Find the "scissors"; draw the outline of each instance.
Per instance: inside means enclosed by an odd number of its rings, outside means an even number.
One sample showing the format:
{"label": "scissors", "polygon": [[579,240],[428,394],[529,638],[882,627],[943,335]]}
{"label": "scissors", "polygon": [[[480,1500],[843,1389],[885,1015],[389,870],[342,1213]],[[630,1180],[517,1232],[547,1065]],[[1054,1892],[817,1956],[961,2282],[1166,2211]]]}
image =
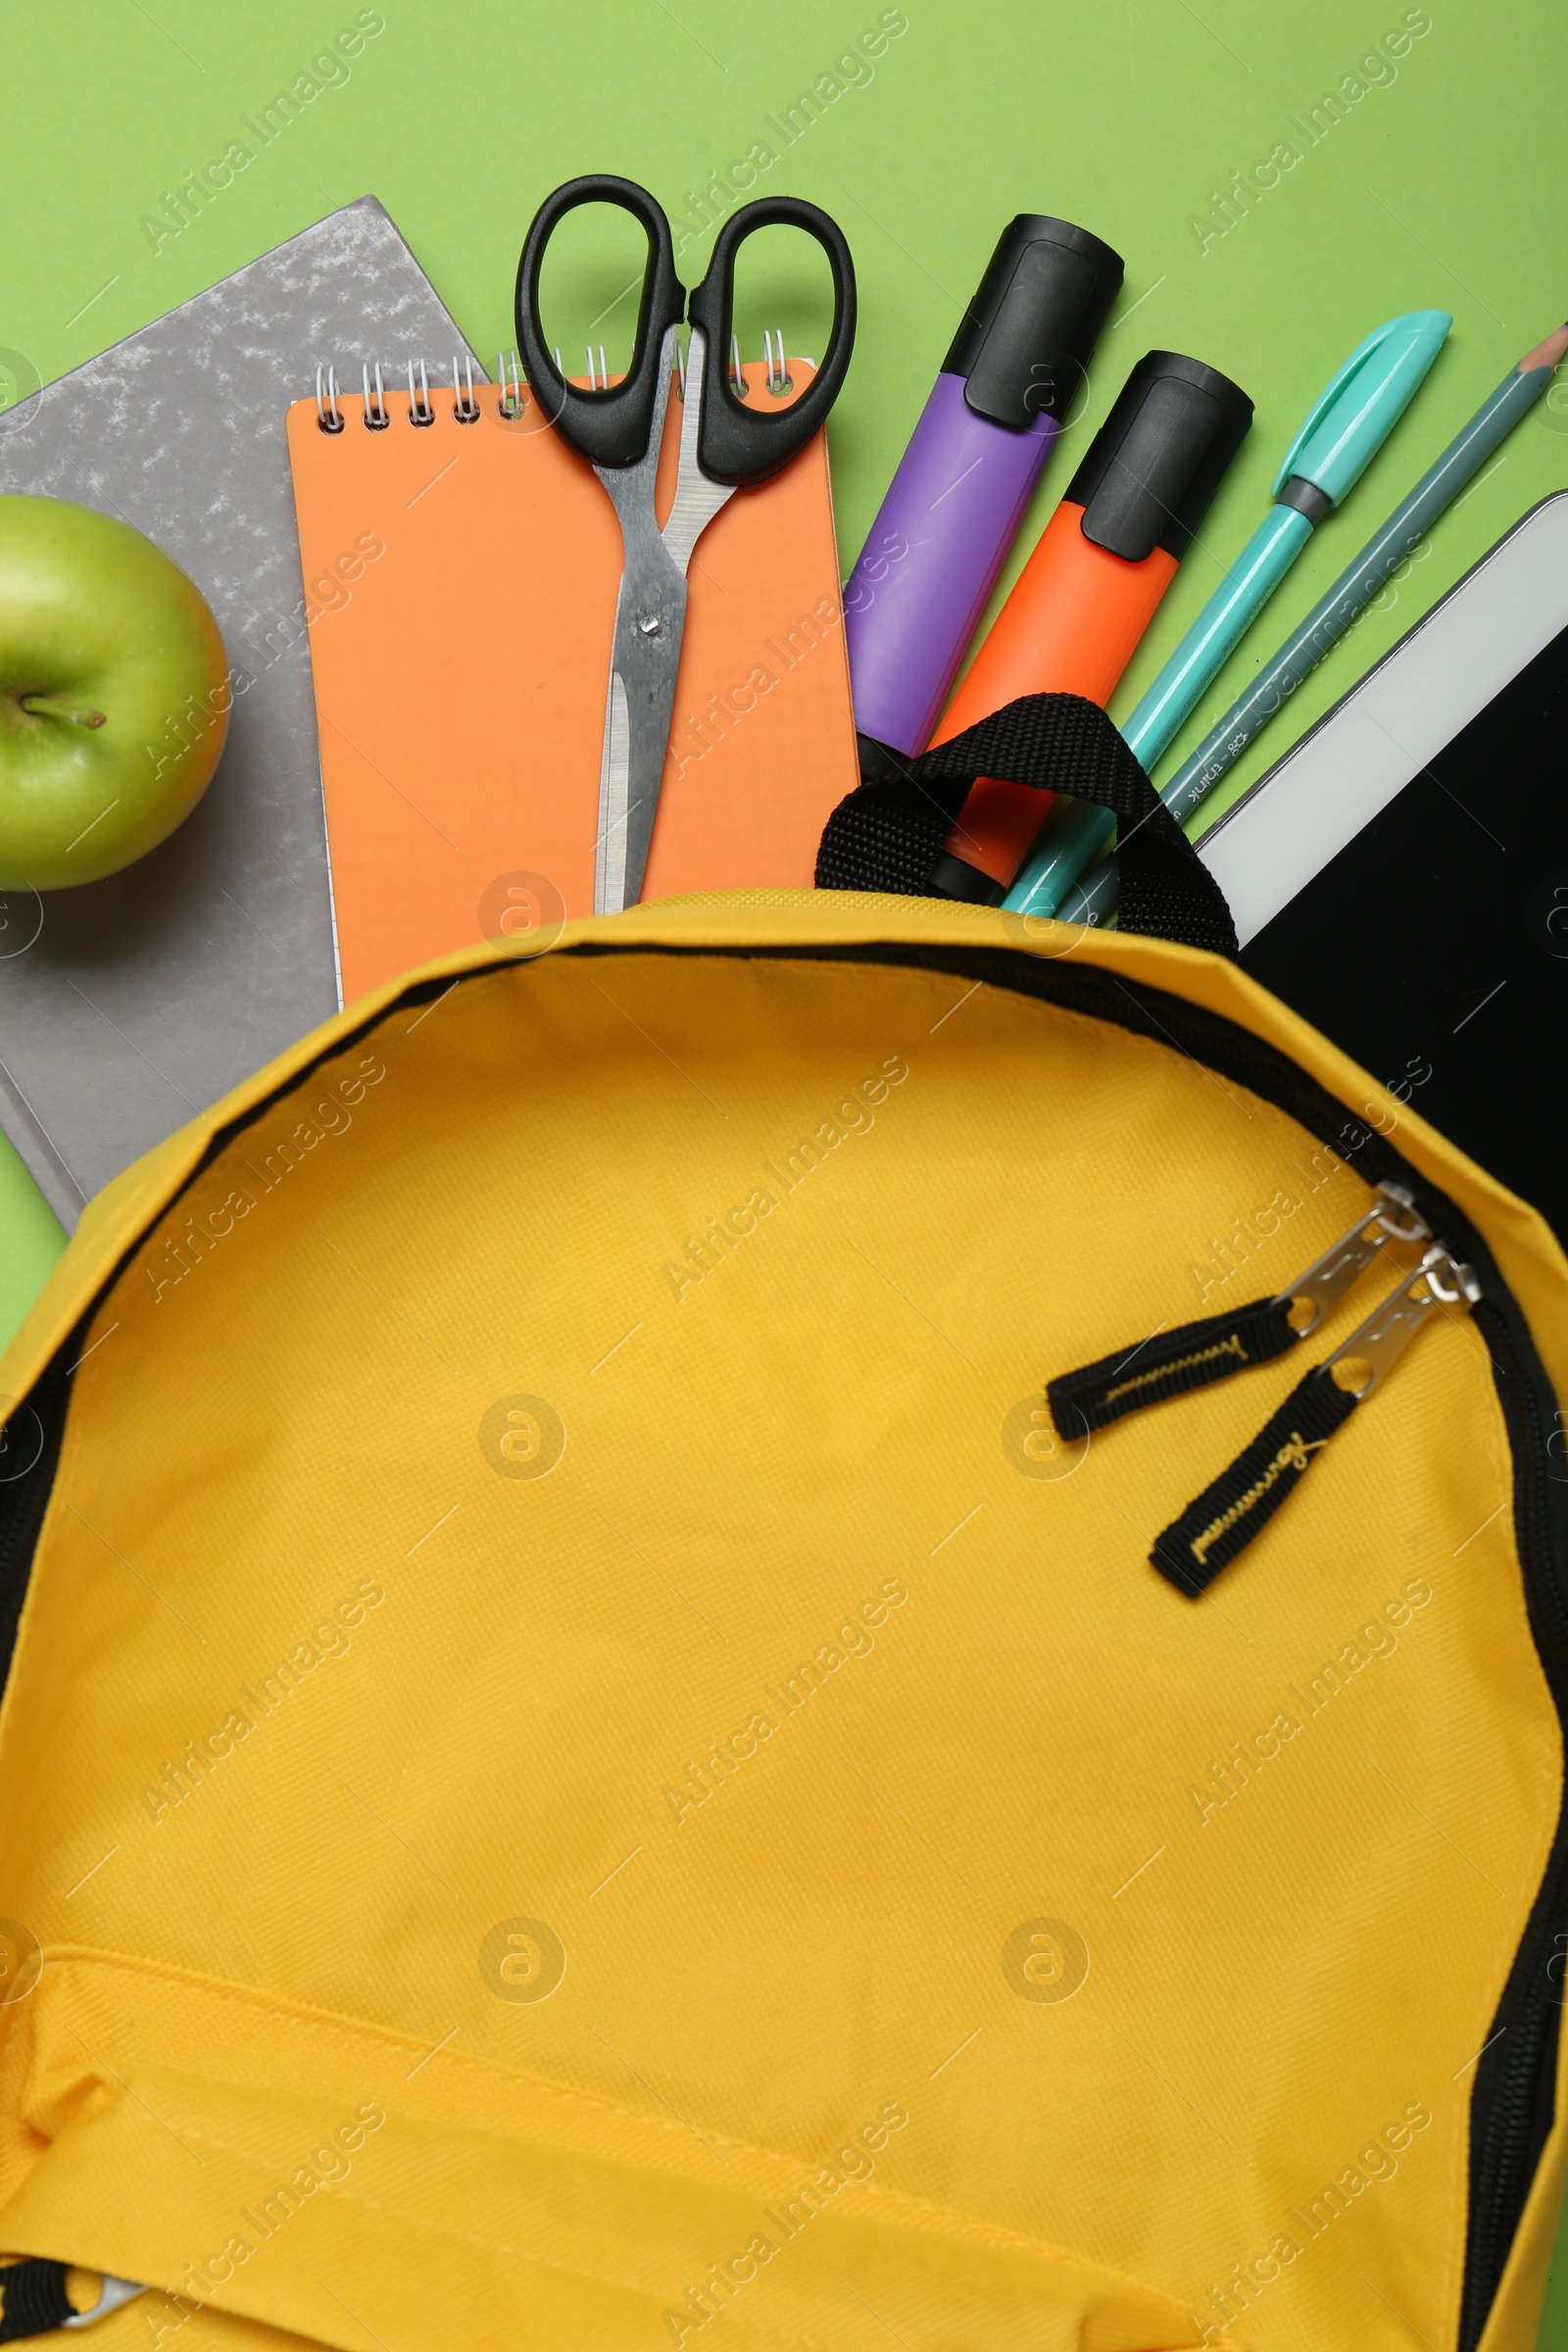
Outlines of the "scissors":
{"label": "scissors", "polygon": [[[739,486],[767,479],[800,450],[825,420],[847,373],[856,332],[856,289],[852,258],[842,231],[826,214],[804,200],[781,196],[744,205],[721,228],[702,283],[689,296],[676,277],[669,222],[656,199],[632,180],[599,173],[568,180],[547,199],[532,221],[519,261],[515,302],[517,351],[534,392],[567,445],[590,462],[614,506],[622,537],[623,564],[615,612],[601,765],[595,890],[595,913],[616,912],[638,900],[648,858],[671,721],[688,596],[687,567],[701,534]],[[587,392],[566,381],[546,343],[539,316],[539,273],[551,235],[568,211],[589,203],[612,203],[632,215],[647,233],[648,253],[630,368],[619,384]],[[744,238],[765,225],[802,227],[824,248],[833,277],[834,317],[825,356],[810,384],[796,401],[772,414],[746,409],[731,388],[723,356],[731,349],[735,260]],[[677,331],[690,319],[676,489],[668,518],[661,530],[655,514],[655,482],[677,350]]]}

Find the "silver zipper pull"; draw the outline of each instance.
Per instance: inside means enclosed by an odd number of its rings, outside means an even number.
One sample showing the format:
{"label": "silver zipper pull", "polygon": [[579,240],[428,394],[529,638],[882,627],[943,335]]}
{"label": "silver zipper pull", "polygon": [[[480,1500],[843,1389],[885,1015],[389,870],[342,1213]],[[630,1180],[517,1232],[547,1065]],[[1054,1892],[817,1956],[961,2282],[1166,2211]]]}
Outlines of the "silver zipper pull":
{"label": "silver zipper pull", "polygon": [[[1427,1250],[1418,1269],[1385,1299],[1327,1360],[1324,1366],[1344,1392],[1361,1402],[1384,1378],[1424,1322],[1440,1307],[1457,1306],[1464,1313],[1482,1297],[1481,1287],[1471,1267],[1459,1261],[1440,1242]],[[1335,1366],[1365,1365],[1365,1378],[1341,1377]]]}
{"label": "silver zipper pull", "polygon": [[1391,1243],[1412,1243],[1430,1240],[1430,1229],[1413,1207],[1413,1196],[1403,1187],[1386,1182],[1378,1186],[1379,1197],[1353,1225],[1297,1279],[1276,1297],[1274,1305],[1291,1307],[1288,1320],[1299,1339],[1310,1335],[1376,1257]]}
{"label": "silver zipper pull", "polygon": [[86,2310],[74,2313],[60,2324],[63,2328],[80,2328],[94,2324],[147,2289],[143,2284],[103,2273],[98,2300]]}

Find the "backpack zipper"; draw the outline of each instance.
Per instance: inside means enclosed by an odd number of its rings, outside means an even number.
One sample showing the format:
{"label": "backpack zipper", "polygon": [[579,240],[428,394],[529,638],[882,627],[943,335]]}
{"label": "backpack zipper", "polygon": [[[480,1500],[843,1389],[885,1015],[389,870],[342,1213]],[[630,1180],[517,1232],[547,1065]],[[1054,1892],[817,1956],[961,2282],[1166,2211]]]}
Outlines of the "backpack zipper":
{"label": "backpack zipper", "polygon": [[[1441,1309],[1467,1312],[1483,1294],[1473,1271],[1439,1242],[1428,1249],[1421,1261],[1329,1357],[1309,1371],[1244,1450],[1157,1538],[1149,1558],[1157,1571],[1189,1598],[1200,1597],[1221,1569],[1237,1557],[1286,1500],[1329,1440],[1383,1381],[1420,1329]],[[1340,1280],[1336,1297],[1353,1275]]]}
{"label": "backpack zipper", "polygon": [[1408,1188],[1386,1180],[1378,1185],[1376,1198],[1348,1229],[1281,1293],[1158,1334],[1051,1381],[1045,1394],[1057,1434],[1069,1441],[1146,1407],[1194,1391],[1279,1356],[1317,1329],[1345,1294],[1392,1244],[1431,1240],[1431,1229],[1416,1210]]}
{"label": "backpack zipper", "polygon": [[[1555,2114],[1555,2077],[1562,2017],[1562,1987],[1551,1979],[1568,1922],[1568,1811],[1561,1811],[1542,1884],[1475,2071],[1471,2104],[1467,2236],[1456,2352],[1475,2352],[1487,2325]],[[1476,1318],[1489,1352],[1514,1465],[1514,1519],[1531,1624],[1545,1676],[1561,1715],[1568,1664],[1568,1586],[1556,1568],[1552,1500],[1543,1481],[1550,1435],[1529,1354],[1528,1326],[1488,1296],[1478,1302]]]}
{"label": "backpack zipper", "polygon": [[71,1373],[83,1344],[85,1317],[56,1355],[27,1399],[20,1399],[0,1436],[0,1464],[14,1446],[20,1458],[0,1483],[0,1691],[6,1683],[34,1551],[54,1479],[63,1435]]}

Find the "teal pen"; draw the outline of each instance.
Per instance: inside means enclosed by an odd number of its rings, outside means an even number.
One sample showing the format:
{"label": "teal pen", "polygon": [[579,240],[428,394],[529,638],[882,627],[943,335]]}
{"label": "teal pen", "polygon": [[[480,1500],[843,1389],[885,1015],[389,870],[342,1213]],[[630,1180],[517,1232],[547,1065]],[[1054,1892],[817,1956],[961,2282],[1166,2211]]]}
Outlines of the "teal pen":
{"label": "teal pen", "polygon": [[[1287,452],[1274,483],[1270,512],[1135,710],[1122,733],[1144,767],[1151,770],[1298,557],[1321,517],[1344,500],[1418,389],[1452,324],[1449,314],[1429,310],[1403,315],[1381,325],[1356,348],[1319,396]],[[1004,904],[1011,910],[1050,917],[1102,847],[1115,822],[1108,811],[1065,801],[1047,819],[1036,845]]]}
{"label": "teal pen", "polygon": [[[1547,388],[1556,366],[1568,355],[1568,323],[1527,353],[1511,369],[1387,521],[1159,794],[1178,821],[1185,821],[1291,694],[1328,654],[1501,442]],[[1115,908],[1118,888],[1115,857],[1110,856],[1060,906],[1061,920],[1102,923]]]}

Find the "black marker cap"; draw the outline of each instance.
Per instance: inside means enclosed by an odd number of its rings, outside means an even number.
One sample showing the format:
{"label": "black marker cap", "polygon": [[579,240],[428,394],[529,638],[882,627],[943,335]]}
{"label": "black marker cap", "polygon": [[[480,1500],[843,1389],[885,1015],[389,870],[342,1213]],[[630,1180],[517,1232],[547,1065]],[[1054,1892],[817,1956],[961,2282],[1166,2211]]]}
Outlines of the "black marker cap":
{"label": "black marker cap", "polygon": [[1070,222],[1045,216],[1018,215],[1004,230],[946,358],[942,371],[965,377],[965,401],[974,412],[1014,430],[1026,429],[1042,415],[1063,419],[1081,381],[1097,336],[1123,281],[1123,259],[1099,238]]}
{"label": "black marker cap", "polygon": [[1092,542],[1130,562],[1142,562],[1158,546],[1178,560],[1182,559],[1252,420],[1253,402],[1234,381],[1199,361],[1170,352],[1150,352],[1133,370],[1064,494],[1064,502],[1083,506],[1082,530]]}

